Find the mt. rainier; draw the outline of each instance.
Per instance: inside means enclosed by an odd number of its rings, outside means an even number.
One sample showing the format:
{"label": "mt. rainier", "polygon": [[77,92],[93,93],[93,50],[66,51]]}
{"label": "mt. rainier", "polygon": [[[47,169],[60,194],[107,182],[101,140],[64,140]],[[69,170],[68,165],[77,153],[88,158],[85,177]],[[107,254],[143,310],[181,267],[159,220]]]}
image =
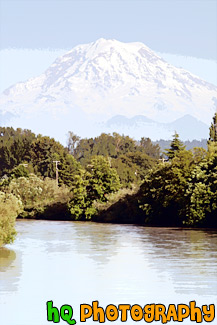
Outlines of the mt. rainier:
{"label": "mt. rainier", "polygon": [[[160,122],[171,122],[185,115],[189,114],[209,125],[217,105],[217,87],[184,70],[170,65],[142,43],[124,43],[114,40],[99,39],[95,42],[77,46],[59,58],[41,75],[26,82],[20,82],[5,90],[0,97],[0,116],[9,115],[13,117],[11,121],[18,126],[34,129],[38,132],[52,133],[52,129],[58,127],[66,133],[69,130],[74,130],[79,134],[83,133],[82,128],[92,127],[95,122],[101,122],[119,114],[130,118],[136,115],[142,115]],[[33,126],[39,123],[38,130]],[[47,127],[50,131],[46,132]]]}

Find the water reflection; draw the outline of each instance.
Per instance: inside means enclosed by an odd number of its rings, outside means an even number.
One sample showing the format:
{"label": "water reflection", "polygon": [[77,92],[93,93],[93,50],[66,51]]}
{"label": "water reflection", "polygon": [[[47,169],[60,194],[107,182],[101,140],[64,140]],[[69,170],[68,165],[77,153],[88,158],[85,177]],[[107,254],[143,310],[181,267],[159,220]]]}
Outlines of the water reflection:
{"label": "water reflection", "polygon": [[95,261],[98,265],[108,263],[112,256],[116,254],[118,249],[117,240],[120,234],[117,227],[111,225],[108,228],[107,225],[101,224],[100,226],[94,223],[75,223],[73,226],[75,232],[74,237],[76,250],[81,254]]}
{"label": "water reflection", "polygon": [[1,247],[0,250],[0,272],[4,272],[9,268],[11,264],[16,258],[16,253],[14,251],[4,247]]}
{"label": "water reflection", "polygon": [[[61,222],[39,221],[18,221],[19,232],[24,245],[29,241],[28,245],[30,250],[34,249],[44,251],[47,255],[48,260],[53,258],[60,259],[61,255],[70,261],[70,258],[74,260],[80,256],[90,259],[99,267],[105,268],[106,264],[110,263],[118,258],[119,262],[128,255],[125,267],[132,271],[131,281],[135,278],[134,273],[137,274],[129,262],[134,260],[137,269],[146,266],[161,277],[162,281],[173,280],[175,293],[189,293],[202,295],[204,296],[217,293],[217,232],[205,230],[193,230],[178,228],[157,228],[128,225],[123,225],[101,224],[82,222]],[[120,271],[122,269],[121,265],[118,265]],[[76,260],[77,266],[80,261]],[[123,273],[122,278],[126,277]],[[120,281],[119,285],[124,282]]]}
{"label": "water reflection", "polygon": [[217,235],[216,231],[179,229],[166,228],[146,228],[143,230],[138,230],[144,250],[148,245],[150,249],[148,253],[152,261],[150,267],[155,268],[158,264],[158,272],[167,273],[172,279],[175,284],[175,291],[178,293],[189,293],[202,295],[204,296],[217,293]]}
{"label": "water reflection", "polygon": [[2,292],[5,291],[14,291],[16,290],[18,285],[21,272],[22,265],[21,264],[21,257],[19,253],[18,254],[13,250],[9,249],[5,247],[1,247],[0,250],[0,287]]}
{"label": "water reflection", "polygon": [[[147,228],[142,226],[101,224],[82,222],[69,222],[18,220],[17,225],[18,236],[14,244],[0,250],[0,275],[1,283],[0,300],[3,306],[0,312],[4,325],[29,325],[30,318],[32,325],[45,325],[45,304],[47,300],[53,300],[57,306],[67,303],[74,307],[75,315],[79,315],[79,304],[99,300],[101,305],[126,303],[143,305],[147,303],[187,303],[192,300],[197,300],[198,304],[216,303],[217,289],[217,231],[193,230],[166,228]],[[31,316],[36,315],[33,322]],[[11,305],[14,312],[10,313]],[[25,305],[25,312],[21,313]]]}
{"label": "water reflection", "polygon": [[[68,222],[32,221],[28,220],[24,221],[19,220],[17,224],[18,224],[20,236],[24,240],[31,240],[31,245],[38,245],[49,254],[54,254],[65,253],[76,252],[93,260],[100,265],[108,262],[111,257],[116,254],[118,248],[117,245],[117,240],[120,236],[121,232],[121,228],[119,229],[117,225],[113,225],[99,224],[88,222]],[[22,226],[24,222],[25,226]]]}

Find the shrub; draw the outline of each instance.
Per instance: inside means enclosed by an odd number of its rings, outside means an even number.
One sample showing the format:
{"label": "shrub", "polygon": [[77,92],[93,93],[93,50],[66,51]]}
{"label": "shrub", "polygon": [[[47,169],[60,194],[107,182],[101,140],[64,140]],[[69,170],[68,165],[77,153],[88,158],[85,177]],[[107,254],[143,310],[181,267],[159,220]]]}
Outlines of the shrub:
{"label": "shrub", "polygon": [[[64,211],[64,215],[67,208],[67,203],[70,197],[70,193],[69,189],[65,186],[58,187],[54,179],[47,178],[43,179],[31,173],[28,178],[20,177],[11,181],[8,188],[9,192],[20,198],[24,206],[24,210],[21,215],[23,217],[46,217],[46,212],[50,211],[49,212],[49,218],[52,219],[52,214],[56,214],[55,209],[51,207],[55,206],[58,211]],[[55,215],[55,219],[57,218]]]}
{"label": "shrub", "polygon": [[22,202],[17,197],[12,194],[8,194],[3,192],[0,192],[0,246],[11,243],[14,239],[16,234],[15,227],[15,222],[16,218],[18,215],[22,210]]}

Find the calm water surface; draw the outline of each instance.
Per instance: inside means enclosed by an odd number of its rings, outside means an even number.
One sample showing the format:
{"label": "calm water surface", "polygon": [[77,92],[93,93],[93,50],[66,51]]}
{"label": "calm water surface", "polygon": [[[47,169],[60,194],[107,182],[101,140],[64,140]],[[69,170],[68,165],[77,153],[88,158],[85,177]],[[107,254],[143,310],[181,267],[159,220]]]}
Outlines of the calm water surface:
{"label": "calm water surface", "polygon": [[[146,228],[138,226],[89,223],[77,222],[25,221],[18,220],[16,227],[18,234],[16,241],[12,244],[0,249],[0,325],[46,325],[55,323],[46,321],[46,304],[47,300],[53,300],[55,306],[60,307],[64,304],[72,305],[74,312],[74,317],[79,325],[79,310],[80,304],[90,304],[94,300],[98,300],[100,306],[105,307],[109,304],[138,304],[142,306],[149,303],[178,304],[196,300],[198,306],[214,303],[217,307],[217,231],[193,230],[186,230],[174,228]],[[136,324],[129,318],[128,324]],[[194,324],[187,320],[182,324]],[[143,320],[139,323],[147,324]],[[62,321],[58,324],[67,324]],[[90,324],[91,320],[84,324]]]}

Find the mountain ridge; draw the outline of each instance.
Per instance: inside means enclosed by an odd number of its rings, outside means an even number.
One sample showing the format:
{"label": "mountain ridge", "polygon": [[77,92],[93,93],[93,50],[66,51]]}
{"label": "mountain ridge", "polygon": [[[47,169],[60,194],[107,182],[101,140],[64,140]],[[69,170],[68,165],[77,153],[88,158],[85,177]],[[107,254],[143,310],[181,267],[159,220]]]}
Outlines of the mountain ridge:
{"label": "mountain ridge", "polygon": [[159,123],[153,120],[149,119],[144,116],[135,116],[132,118],[128,118],[125,116],[118,115],[113,117],[104,123],[104,128],[108,133],[112,133],[118,128],[121,134],[129,135],[137,139],[143,137],[147,137],[146,133],[152,140],[156,141],[160,139],[160,134],[164,133],[166,135],[163,139],[171,139],[173,134],[177,132],[182,140],[185,141],[197,139],[207,139],[209,135],[209,126],[195,118],[189,114],[184,115],[184,116],[169,123]]}
{"label": "mountain ridge", "polygon": [[[12,114],[14,123],[26,120],[43,119],[43,115],[50,121],[61,119],[64,114],[67,125],[71,118],[71,128],[78,128],[78,123],[82,129],[82,123],[94,127],[94,122],[101,122],[116,115],[123,115],[130,118],[139,114],[160,123],[170,123],[174,120],[188,114],[208,124],[210,123],[217,103],[217,87],[182,69],[174,67],[142,43],[137,42],[129,43],[123,43],[116,40],[99,39],[95,42],[79,45],[57,58],[51,66],[42,74],[25,82],[18,83],[6,89],[0,96],[0,112],[2,116],[7,113]],[[48,123],[48,127],[52,129],[52,123]]]}

